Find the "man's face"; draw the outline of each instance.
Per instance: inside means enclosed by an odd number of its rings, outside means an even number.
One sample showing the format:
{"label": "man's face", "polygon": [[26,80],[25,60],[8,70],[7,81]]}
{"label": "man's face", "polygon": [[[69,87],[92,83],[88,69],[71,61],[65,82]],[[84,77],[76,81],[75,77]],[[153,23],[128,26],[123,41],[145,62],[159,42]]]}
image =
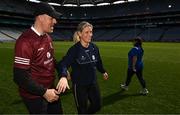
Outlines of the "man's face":
{"label": "man's face", "polygon": [[54,29],[54,25],[57,23],[56,19],[45,14],[43,14],[41,18],[42,29],[44,32],[45,33],[52,33]]}

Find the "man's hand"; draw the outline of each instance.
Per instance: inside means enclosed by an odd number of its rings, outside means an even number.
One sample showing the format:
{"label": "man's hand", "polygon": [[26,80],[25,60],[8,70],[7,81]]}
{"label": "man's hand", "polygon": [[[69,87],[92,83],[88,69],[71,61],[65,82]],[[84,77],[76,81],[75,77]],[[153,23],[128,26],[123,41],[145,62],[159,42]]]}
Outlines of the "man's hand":
{"label": "man's hand", "polygon": [[56,87],[56,90],[57,88],[59,95],[61,92],[65,92],[66,88],[70,89],[68,83],[67,78],[65,77],[61,77]]}
{"label": "man's hand", "polygon": [[105,81],[106,80],[109,78],[109,77],[106,71],[103,75]]}
{"label": "man's hand", "polygon": [[44,95],[43,96],[49,103],[50,101],[50,103],[58,100],[59,96],[57,94],[59,93],[54,89],[47,89]]}

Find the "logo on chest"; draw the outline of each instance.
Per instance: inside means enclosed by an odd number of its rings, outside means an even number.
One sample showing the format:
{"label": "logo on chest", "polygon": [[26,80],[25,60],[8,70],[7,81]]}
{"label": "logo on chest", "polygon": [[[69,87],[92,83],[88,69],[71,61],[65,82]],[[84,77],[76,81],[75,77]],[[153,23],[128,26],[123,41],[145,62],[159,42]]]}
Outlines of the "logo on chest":
{"label": "logo on chest", "polygon": [[50,58],[51,56],[51,55],[48,51],[47,53],[47,58]]}
{"label": "logo on chest", "polygon": [[95,60],[95,55],[92,55],[92,60]]}
{"label": "logo on chest", "polygon": [[81,60],[83,61],[87,59],[86,58],[85,56],[81,56]]}
{"label": "logo on chest", "polygon": [[[87,59],[85,56],[81,56],[80,60],[81,59],[83,61]],[[95,60],[95,58],[96,60],[95,55],[92,55],[90,60]]]}

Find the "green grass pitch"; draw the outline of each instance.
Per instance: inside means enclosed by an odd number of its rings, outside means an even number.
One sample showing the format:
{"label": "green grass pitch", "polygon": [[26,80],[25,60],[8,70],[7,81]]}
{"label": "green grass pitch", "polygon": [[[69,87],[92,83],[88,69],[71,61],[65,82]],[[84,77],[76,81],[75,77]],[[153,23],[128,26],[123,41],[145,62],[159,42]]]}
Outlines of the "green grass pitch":
{"label": "green grass pitch", "polygon": [[[145,51],[144,58],[144,77],[147,83],[147,87],[150,92],[147,96],[138,95],[141,87],[136,77],[134,76],[130,85],[128,91],[122,92],[120,88],[120,84],[124,81],[126,77],[127,63],[127,54],[131,47],[132,47],[132,43],[128,42],[96,42],[100,50],[101,56],[103,60],[104,66],[109,74],[109,81],[104,81],[101,74],[97,72],[102,99],[102,109],[97,113],[102,114],[180,114],[180,43],[144,43],[143,46]],[[12,75],[14,48],[14,43],[1,43],[0,46],[0,114],[9,114],[13,113],[16,114],[27,113],[27,111],[19,96],[16,84],[12,81],[13,75]],[[61,97],[64,113],[71,114],[77,113],[74,102],[74,99],[70,89],[64,94]],[[73,43],[71,42],[54,42],[55,53],[57,60],[60,60],[67,50]]]}

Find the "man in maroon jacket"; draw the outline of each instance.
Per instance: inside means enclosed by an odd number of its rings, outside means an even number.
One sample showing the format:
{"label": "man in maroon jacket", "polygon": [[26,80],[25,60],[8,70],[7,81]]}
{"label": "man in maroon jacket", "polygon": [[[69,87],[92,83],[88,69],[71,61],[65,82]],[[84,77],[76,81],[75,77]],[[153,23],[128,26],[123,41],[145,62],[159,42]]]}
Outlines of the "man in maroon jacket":
{"label": "man in maroon jacket", "polygon": [[[27,30],[17,39],[15,47],[14,66],[14,79],[15,83],[19,86],[19,91],[20,95],[28,110],[30,114],[58,114],[56,113],[62,114],[62,110],[61,103],[59,99],[59,92],[54,87],[55,72],[55,68],[56,64],[54,56],[54,51],[51,37],[47,34],[53,32],[54,26],[57,22],[56,18],[58,18],[62,15],[56,11],[53,7],[46,3],[40,2],[42,3],[38,3],[34,14],[35,16],[35,20],[34,25],[32,25],[30,29]],[[63,78],[65,82],[67,81],[66,78]]]}

